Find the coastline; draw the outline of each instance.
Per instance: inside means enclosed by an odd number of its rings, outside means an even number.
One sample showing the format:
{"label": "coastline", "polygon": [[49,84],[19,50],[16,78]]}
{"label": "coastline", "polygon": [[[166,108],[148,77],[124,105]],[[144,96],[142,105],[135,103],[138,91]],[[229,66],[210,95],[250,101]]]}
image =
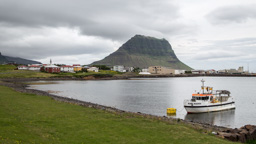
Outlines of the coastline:
{"label": "coastline", "polygon": [[243,75],[225,74],[184,74],[180,75],[115,75],[111,77],[96,77],[92,76],[82,77],[71,77],[67,76],[59,77],[50,77],[46,78],[42,77],[24,78],[15,78],[17,77],[11,78],[0,78],[0,81],[13,82],[32,81],[37,81],[42,80],[46,81],[57,80],[128,80],[134,78],[166,78],[185,77],[256,77],[256,75]]}
{"label": "coastline", "polygon": [[[65,78],[28,78],[22,79],[1,79],[0,85],[10,87],[14,89],[16,91],[24,93],[29,93],[38,95],[51,97],[54,100],[73,104],[91,108],[98,109],[99,109],[117,114],[128,113],[133,115],[140,116],[146,118],[159,120],[168,123],[178,123],[187,125],[197,130],[203,131],[203,132],[207,133],[211,133],[223,138],[234,141],[238,141],[245,142],[245,140],[240,140],[238,137],[234,139],[229,137],[230,136],[226,136],[226,133],[234,133],[238,130],[237,128],[233,129],[225,127],[213,125],[205,123],[201,123],[174,118],[163,116],[157,116],[138,112],[138,113],[133,112],[125,111],[115,108],[97,104],[89,102],[82,101],[70,98],[63,97],[52,94],[49,94],[48,92],[37,90],[31,89],[27,89],[28,85],[23,82],[44,80],[48,81],[49,80],[84,80],[86,79],[77,78],[73,79]],[[97,79],[92,79],[95,80],[118,80],[116,79],[110,79],[101,78]],[[125,77],[121,79],[129,79],[130,77],[129,78]],[[137,78],[139,77],[134,77]]]}

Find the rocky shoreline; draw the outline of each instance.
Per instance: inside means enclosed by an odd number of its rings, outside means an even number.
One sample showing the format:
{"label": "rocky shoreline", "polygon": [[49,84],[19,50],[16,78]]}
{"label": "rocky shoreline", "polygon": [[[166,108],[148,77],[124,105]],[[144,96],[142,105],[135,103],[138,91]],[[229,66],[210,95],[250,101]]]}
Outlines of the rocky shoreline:
{"label": "rocky shoreline", "polygon": [[[148,114],[146,114],[138,112],[137,113],[120,110],[116,108],[106,106],[78,100],[70,98],[61,97],[56,95],[50,94],[47,92],[38,90],[28,89],[27,90],[28,85],[23,83],[28,81],[49,80],[72,80],[70,79],[62,79],[58,78],[58,79],[49,78],[49,79],[36,78],[30,79],[32,78],[27,78],[25,79],[2,79],[2,83],[0,80],[0,85],[10,87],[19,92],[26,93],[36,94],[37,95],[48,96],[58,101],[69,103],[92,108],[99,109],[111,112],[118,114],[128,113],[133,115],[136,116],[141,116],[147,118],[154,119],[162,121],[169,123],[179,123],[188,125],[193,128],[201,131],[205,133],[213,134],[217,136],[231,141],[244,143],[251,140],[256,140],[256,126],[252,125],[246,125],[238,129],[237,128],[233,129],[214,125],[203,123],[199,123],[191,121],[187,121],[185,120],[172,118],[164,116],[156,116]],[[80,79],[71,79],[74,80],[82,80]]]}

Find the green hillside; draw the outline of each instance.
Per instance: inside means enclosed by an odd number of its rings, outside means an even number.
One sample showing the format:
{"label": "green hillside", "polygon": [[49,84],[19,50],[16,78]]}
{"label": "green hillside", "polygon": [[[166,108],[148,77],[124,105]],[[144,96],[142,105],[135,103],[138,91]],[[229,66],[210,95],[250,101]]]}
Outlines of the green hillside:
{"label": "green hillside", "polygon": [[143,68],[151,66],[161,66],[170,67],[176,69],[180,69],[191,70],[191,68],[180,61],[177,57],[172,49],[172,48],[168,41],[164,39],[159,39],[140,35],[136,35],[133,37],[124,44],[115,52],[106,57],[102,60],[92,63],[92,65],[110,65],[108,66],[119,65],[130,66]]}

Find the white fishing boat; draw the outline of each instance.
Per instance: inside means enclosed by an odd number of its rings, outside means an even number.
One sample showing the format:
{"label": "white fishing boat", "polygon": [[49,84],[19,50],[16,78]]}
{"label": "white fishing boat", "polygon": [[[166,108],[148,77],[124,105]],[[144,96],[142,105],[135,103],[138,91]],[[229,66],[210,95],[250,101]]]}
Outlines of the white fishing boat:
{"label": "white fishing boat", "polygon": [[227,90],[213,90],[213,87],[204,86],[204,82],[205,82],[203,79],[201,80],[202,84],[201,91],[194,94],[192,94],[192,99],[188,100],[184,100],[184,106],[188,114],[189,113],[202,113],[207,112],[220,111],[230,109],[234,109],[235,107],[235,103],[233,99],[230,95],[230,92]]}

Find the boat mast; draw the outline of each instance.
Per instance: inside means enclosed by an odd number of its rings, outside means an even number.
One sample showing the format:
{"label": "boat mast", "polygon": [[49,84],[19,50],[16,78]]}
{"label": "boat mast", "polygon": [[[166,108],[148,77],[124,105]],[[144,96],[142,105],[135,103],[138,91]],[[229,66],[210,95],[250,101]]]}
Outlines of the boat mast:
{"label": "boat mast", "polygon": [[205,80],[202,79],[201,81],[202,83],[203,95],[204,93],[204,84]]}

